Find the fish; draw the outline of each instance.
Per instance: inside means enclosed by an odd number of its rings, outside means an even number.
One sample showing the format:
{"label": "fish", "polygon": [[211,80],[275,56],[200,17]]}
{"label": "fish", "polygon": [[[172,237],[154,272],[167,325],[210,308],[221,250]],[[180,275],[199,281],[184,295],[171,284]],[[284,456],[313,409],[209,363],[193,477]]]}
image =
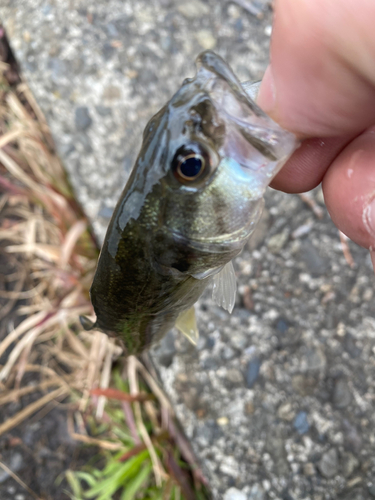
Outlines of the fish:
{"label": "fish", "polygon": [[90,292],[91,301],[96,315],[95,323],[84,317],[80,320],[86,329],[96,328],[122,340],[127,355],[138,354],[156,344],[174,325],[193,341],[198,337],[194,305],[208,286],[213,283],[213,300],[231,313],[236,298],[236,280],[232,261],[241,251],[254,230],[261,214],[265,190],[278,171],[298,146],[296,137],[272,121],[253,100],[254,87],[248,83],[241,84],[227,63],[213,51],[205,51],[196,58],[196,76],[184,80],[181,87],[160,111],[152,117],[145,128],[140,152],[110,221],[100,255]]}

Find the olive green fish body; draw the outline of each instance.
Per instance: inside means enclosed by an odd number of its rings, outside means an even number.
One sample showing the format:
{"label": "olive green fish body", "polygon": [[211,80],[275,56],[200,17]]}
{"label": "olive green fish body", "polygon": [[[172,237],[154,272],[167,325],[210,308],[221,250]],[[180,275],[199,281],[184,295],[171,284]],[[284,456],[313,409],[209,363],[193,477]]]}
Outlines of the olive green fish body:
{"label": "olive green fish body", "polygon": [[230,69],[220,57],[208,51],[198,57],[198,71],[195,78],[187,80],[162,110],[151,119],[144,132],[142,148],[127,184],[117,205],[108,228],[90,293],[97,318],[95,326],[106,332],[121,336],[129,353],[138,353],[160,338],[174,325],[179,314],[188,309],[196,302],[208,284],[217,279],[223,269],[242,249],[253,230],[261,212],[264,189],[296,146],[294,137],[281,129],[264,114],[249,98]]}

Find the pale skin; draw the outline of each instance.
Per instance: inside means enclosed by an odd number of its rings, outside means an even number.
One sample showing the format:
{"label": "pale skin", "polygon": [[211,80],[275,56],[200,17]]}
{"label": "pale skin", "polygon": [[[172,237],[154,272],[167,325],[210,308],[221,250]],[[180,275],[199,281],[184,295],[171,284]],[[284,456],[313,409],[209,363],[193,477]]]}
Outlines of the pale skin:
{"label": "pale skin", "polygon": [[262,83],[257,103],[283,127],[294,132],[304,141],[274,180],[271,187],[291,193],[308,191],[322,182],[325,201],[331,217],[339,229],[355,242],[370,250],[373,264],[375,269],[375,0],[275,0],[271,49],[271,62]]}

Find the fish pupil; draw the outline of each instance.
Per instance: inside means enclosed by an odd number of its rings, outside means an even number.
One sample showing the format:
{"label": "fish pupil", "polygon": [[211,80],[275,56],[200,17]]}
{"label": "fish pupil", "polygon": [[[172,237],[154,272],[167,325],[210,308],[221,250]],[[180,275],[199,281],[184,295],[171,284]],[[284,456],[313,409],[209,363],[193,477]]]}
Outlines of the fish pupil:
{"label": "fish pupil", "polygon": [[174,177],[181,183],[185,185],[195,186],[196,182],[200,182],[207,177],[210,172],[210,159],[208,151],[199,143],[189,143],[191,144],[181,146],[176,152],[171,163],[171,167]]}
{"label": "fish pupil", "polygon": [[180,171],[183,176],[187,178],[195,178],[200,172],[202,168],[203,164],[201,156],[197,156],[193,155],[195,156],[190,156],[185,159],[180,164]]}

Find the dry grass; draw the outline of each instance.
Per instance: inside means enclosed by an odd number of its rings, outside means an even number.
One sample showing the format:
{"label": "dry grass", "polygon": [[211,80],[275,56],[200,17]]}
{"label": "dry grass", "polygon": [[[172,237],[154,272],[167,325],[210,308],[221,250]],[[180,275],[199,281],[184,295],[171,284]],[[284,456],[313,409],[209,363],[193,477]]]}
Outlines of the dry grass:
{"label": "dry grass", "polygon": [[[97,257],[97,248],[88,228],[88,223],[76,204],[62,167],[51,147],[51,139],[42,115],[25,84],[20,84],[14,92],[3,83],[0,110],[0,119],[3,131],[0,140],[0,188],[3,192],[1,200],[1,219],[0,238],[8,259],[13,259],[19,271],[13,277],[13,291],[1,291],[2,298],[9,298],[8,305],[0,312],[4,317],[19,299],[27,299],[27,304],[19,308],[17,312],[21,320],[17,326],[8,325],[8,334],[0,344],[0,356],[8,352],[7,360],[0,368],[0,381],[10,390],[19,387],[30,359],[43,360],[43,368],[50,368],[51,372],[43,377],[54,377],[54,383],[66,392],[73,386],[80,398],[80,410],[86,409],[90,391],[94,387],[107,387],[110,380],[111,363],[122,353],[121,347],[100,332],[87,333],[82,331],[79,321],[79,314],[92,314],[92,308],[88,298],[88,288],[92,279]],[[65,367],[65,374],[59,377],[53,376],[56,360]]]}
{"label": "dry grass", "polygon": [[[20,398],[34,391],[41,396],[0,426],[0,436],[43,408],[53,400],[60,401],[69,397],[70,407],[68,426],[74,439],[112,451],[122,450],[120,461],[125,461],[146,450],[151,461],[155,485],[163,492],[161,498],[198,498],[176,461],[171,442],[178,442],[180,455],[192,465],[194,482],[197,486],[204,481],[188,445],[173,421],[173,412],[167,399],[152,376],[141,362],[133,356],[123,361],[121,345],[99,331],[85,332],[80,325],[79,315],[93,313],[88,294],[98,255],[98,250],[86,219],[76,202],[64,171],[55,152],[46,122],[32,95],[23,82],[11,88],[5,77],[8,66],[0,62],[0,246],[6,261],[12,264],[13,271],[1,277],[0,298],[5,304],[0,312],[0,317],[7,326],[6,335],[0,343],[0,358],[4,361],[0,368],[0,406]],[[114,402],[116,410],[120,407],[131,445],[118,438],[108,405]],[[119,397],[112,368],[115,361],[120,358],[121,378],[129,389],[130,397]],[[105,432],[96,436],[88,435],[86,421],[94,417],[110,423]],[[39,383],[32,386],[22,384],[26,372],[39,373]],[[142,392],[139,386],[154,393],[151,399]],[[5,320],[11,311],[15,321]],[[145,466],[140,473],[146,477]]]}

